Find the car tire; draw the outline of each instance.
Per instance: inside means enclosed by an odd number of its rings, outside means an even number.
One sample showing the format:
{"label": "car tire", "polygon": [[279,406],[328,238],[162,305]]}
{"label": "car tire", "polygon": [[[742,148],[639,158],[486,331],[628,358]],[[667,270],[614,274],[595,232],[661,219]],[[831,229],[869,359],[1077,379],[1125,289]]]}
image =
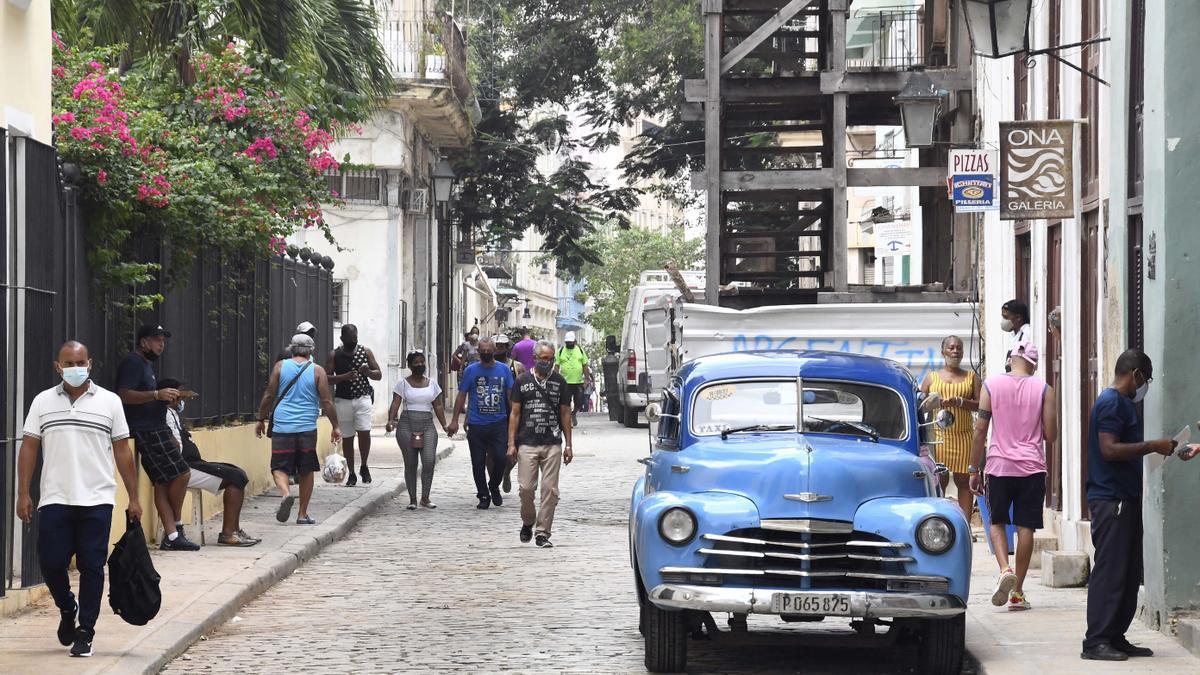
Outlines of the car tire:
{"label": "car tire", "polygon": [[636,428],[638,424],[639,413],[639,409],[627,406],[623,406],[622,411],[622,421],[624,426],[628,428]]}
{"label": "car tire", "polygon": [[965,613],[946,619],[928,619],[921,622],[918,635],[918,672],[934,675],[956,675],[961,672],[965,648]]}
{"label": "car tire", "polygon": [[642,605],[642,623],[644,627],[645,656],[644,660],[645,666],[650,672],[682,672],[686,667],[688,634],[686,628],[686,619],[684,611],[668,611],[659,608],[646,598]]}

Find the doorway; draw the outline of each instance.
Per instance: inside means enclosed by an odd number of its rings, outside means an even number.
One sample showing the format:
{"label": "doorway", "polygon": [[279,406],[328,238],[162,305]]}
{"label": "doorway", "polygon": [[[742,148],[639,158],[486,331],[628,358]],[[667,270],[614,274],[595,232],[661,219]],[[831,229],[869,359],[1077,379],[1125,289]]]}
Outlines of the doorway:
{"label": "doorway", "polygon": [[[1062,286],[1062,254],[1063,244],[1061,223],[1053,223],[1048,227],[1047,238],[1047,261],[1046,306],[1051,309],[1060,308],[1060,324],[1061,320]],[[1062,444],[1061,435],[1047,447],[1047,460],[1048,474],[1046,501],[1046,506],[1059,512],[1062,508]],[[1059,395],[1059,418],[1062,419],[1061,356],[1061,347],[1051,334],[1048,322],[1044,343],[1046,347],[1046,366],[1045,373],[1048,383]]]}

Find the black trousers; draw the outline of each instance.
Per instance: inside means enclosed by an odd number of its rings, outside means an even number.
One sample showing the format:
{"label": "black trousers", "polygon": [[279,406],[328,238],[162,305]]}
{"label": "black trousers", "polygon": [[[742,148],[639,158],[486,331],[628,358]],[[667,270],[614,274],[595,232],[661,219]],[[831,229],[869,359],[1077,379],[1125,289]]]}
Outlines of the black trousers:
{"label": "black trousers", "polygon": [[1142,505],[1139,499],[1122,501],[1098,500],[1088,502],[1091,513],[1091,534],[1095,552],[1095,563],[1088,582],[1087,611],[1087,632],[1082,646],[1086,649],[1106,643],[1123,642],[1127,631],[1136,613],[1139,587],[1143,574],[1142,543],[1143,536]]}
{"label": "black trousers", "polygon": [[[508,421],[502,421],[487,425],[468,425],[466,432],[471,457],[473,478],[477,488],[477,498],[483,499],[498,491],[507,465],[507,439]],[[490,456],[493,460],[491,475],[485,476],[486,458]]]}
{"label": "black trousers", "polygon": [[39,536],[37,548],[43,577],[57,607],[63,611],[70,611],[76,606],[76,598],[70,587],[68,569],[73,555],[79,572],[78,621],[80,626],[93,631],[101,609],[103,594],[105,564],[107,560],[113,505],[77,506],[50,504],[39,508]]}

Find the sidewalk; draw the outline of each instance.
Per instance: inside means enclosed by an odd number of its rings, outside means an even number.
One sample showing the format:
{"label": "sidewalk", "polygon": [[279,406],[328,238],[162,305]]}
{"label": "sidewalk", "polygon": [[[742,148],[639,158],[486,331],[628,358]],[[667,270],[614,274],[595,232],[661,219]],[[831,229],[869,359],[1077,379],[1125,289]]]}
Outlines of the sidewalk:
{"label": "sidewalk", "polygon": [[989,602],[999,570],[979,530],[974,550],[973,574],[966,626],[966,644],[972,671],[981,675],[1050,674],[1054,675],[1120,673],[1200,673],[1200,661],[1173,638],[1145,627],[1140,618],[1135,618],[1126,637],[1133,643],[1153,649],[1156,656],[1119,662],[1084,661],[1080,658],[1081,644],[1086,628],[1086,588],[1051,588],[1041,585],[1041,570],[1031,570],[1025,582],[1026,596],[1034,608],[1024,612],[1008,612],[1006,607],[995,607]]}
{"label": "sidewalk", "polygon": [[[49,597],[19,615],[0,619],[0,673],[37,673],[43,675],[62,673],[154,673],[201,637],[234,617],[239,609],[347,533],[363,518],[386,505],[404,489],[402,459],[394,437],[384,437],[378,428],[373,436],[371,464],[374,483],[350,488],[324,483],[318,475],[309,513],[319,522],[314,526],[298,526],[293,521],[280,525],[274,517],[280,499],[272,491],[246,501],[241,515],[242,528],[264,540],[255,547],[241,548],[216,546],[220,518],[209,518],[204,525],[207,544],[198,552],[153,552],[154,563],[162,578],[163,603],[160,613],[147,627],[130,626],[114,615],[108,605],[106,587],[92,659],[72,659],[54,637],[59,615]],[[439,440],[439,459],[455,450],[455,442],[443,436]],[[187,535],[199,543],[199,533],[191,526]],[[72,588],[77,590],[77,579],[73,573]]]}

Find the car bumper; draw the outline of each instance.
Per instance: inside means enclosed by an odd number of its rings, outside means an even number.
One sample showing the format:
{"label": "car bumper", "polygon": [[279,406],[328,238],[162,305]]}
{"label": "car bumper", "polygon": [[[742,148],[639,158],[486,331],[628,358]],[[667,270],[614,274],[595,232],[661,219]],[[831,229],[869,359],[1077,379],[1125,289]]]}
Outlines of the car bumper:
{"label": "car bumper", "polygon": [[[750,588],[734,588],[676,584],[662,584],[650,591],[650,599],[656,605],[666,608],[738,613],[778,614],[772,607],[772,596],[776,593],[795,593],[796,589]],[[934,593],[802,591],[806,593],[826,595],[845,594],[850,596],[850,613],[846,616],[868,618],[948,618],[965,612],[965,603],[955,595]]]}
{"label": "car bumper", "polygon": [[646,408],[651,399],[649,395],[642,393],[633,393],[631,392],[624,395],[624,407],[631,408],[642,409]]}

